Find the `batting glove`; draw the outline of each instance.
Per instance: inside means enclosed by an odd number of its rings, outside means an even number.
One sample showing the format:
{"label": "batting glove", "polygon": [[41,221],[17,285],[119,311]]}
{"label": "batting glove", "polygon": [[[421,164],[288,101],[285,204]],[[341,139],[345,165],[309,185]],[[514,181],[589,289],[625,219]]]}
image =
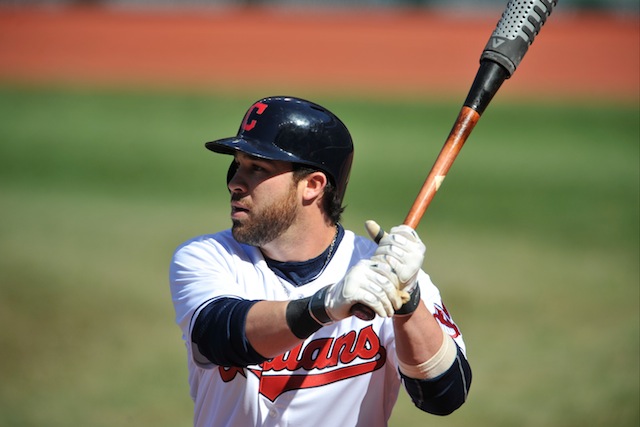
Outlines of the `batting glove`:
{"label": "batting glove", "polygon": [[392,228],[389,233],[385,233],[379,241],[379,245],[373,257],[374,260],[382,260],[390,266],[392,271],[397,278],[397,285],[399,290],[411,293],[417,283],[418,274],[423,265],[426,248],[415,230],[406,225],[401,225]]}
{"label": "batting glove", "polygon": [[324,324],[344,319],[352,315],[351,309],[354,304],[360,303],[370,308],[378,315],[382,317],[391,317],[398,308],[402,306],[402,301],[393,282],[395,278],[390,268],[386,263],[369,260],[362,260],[351,268],[343,280],[333,285],[328,286],[317,292],[312,298],[310,305],[310,311],[313,317],[320,323]]}

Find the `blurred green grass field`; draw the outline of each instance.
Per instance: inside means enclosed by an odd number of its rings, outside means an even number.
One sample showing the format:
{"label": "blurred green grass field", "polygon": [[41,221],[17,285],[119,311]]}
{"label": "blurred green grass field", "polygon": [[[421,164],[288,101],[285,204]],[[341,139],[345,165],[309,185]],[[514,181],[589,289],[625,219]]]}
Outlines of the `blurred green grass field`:
{"label": "blurred green grass field", "polygon": [[[135,92],[14,86],[0,86],[0,347],[0,425],[20,427],[191,426],[192,405],[188,393],[185,355],[178,328],[174,323],[167,278],[169,260],[175,247],[187,238],[228,227],[228,208],[224,179],[229,159],[205,151],[203,141],[234,134],[246,107],[262,94],[235,97],[162,92]],[[537,104],[496,99],[486,111],[418,229],[428,248],[425,269],[431,274],[464,334],[474,375],[469,402],[455,414],[444,418],[419,413],[403,394],[392,417],[391,426],[637,426],[639,422],[639,109],[637,104],[557,101]],[[330,108],[348,124],[356,142],[356,157],[346,201],[345,226],[363,234],[363,220],[374,218],[387,228],[401,222],[447,135],[460,106],[453,102],[386,100],[374,101],[316,96],[312,99]]]}

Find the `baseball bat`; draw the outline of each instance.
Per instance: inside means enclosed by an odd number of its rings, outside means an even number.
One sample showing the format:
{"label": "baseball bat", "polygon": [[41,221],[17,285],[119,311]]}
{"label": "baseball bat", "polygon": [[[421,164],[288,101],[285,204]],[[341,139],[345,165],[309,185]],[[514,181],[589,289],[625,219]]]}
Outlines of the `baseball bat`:
{"label": "baseball bat", "polygon": [[[559,0],[510,0],[488,41],[480,57],[480,65],[467,96],[449,134],[403,223],[415,229],[418,225],[460,151],[483,113],[505,80],[511,77]],[[363,320],[371,320],[376,315],[370,308],[362,304],[355,304],[352,308],[352,313]],[[369,229],[370,225],[367,226],[369,233],[378,243],[385,231]]]}

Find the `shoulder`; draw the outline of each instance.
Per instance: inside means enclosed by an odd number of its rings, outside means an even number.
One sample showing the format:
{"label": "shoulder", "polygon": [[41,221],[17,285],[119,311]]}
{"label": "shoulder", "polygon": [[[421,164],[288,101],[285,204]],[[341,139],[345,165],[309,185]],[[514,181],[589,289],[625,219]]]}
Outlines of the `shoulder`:
{"label": "shoulder", "polygon": [[174,252],[174,258],[190,254],[204,253],[216,250],[229,245],[230,230],[226,230],[213,234],[207,234],[194,237],[180,244]]}
{"label": "shoulder", "polygon": [[349,230],[345,230],[345,235],[343,241],[350,246],[352,246],[354,254],[361,258],[368,258],[372,256],[375,251],[377,247],[376,243],[368,238],[355,234],[354,232]]}
{"label": "shoulder", "polygon": [[237,242],[233,237],[230,229],[218,232],[218,233],[202,235],[189,239],[178,246],[174,252],[173,257],[173,262],[204,260],[215,258],[232,258],[236,257],[245,258],[251,258],[255,256],[256,248],[246,245]]}

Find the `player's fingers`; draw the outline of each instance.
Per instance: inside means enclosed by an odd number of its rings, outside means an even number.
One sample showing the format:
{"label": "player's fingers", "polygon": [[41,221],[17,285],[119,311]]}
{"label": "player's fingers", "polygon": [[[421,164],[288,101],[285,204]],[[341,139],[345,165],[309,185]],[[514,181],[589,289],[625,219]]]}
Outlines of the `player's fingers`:
{"label": "player's fingers", "polygon": [[379,242],[379,246],[394,246],[400,248],[406,252],[420,251],[424,252],[426,248],[424,244],[416,232],[410,227],[405,225],[401,225],[392,228],[390,233],[385,235]]}
{"label": "player's fingers", "polygon": [[407,252],[406,248],[398,245],[392,244],[384,245],[379,246],[374,255],[375,256],[389,256],[397,259],[401,259],[405,256]]}
{"label": "player's fingers", "polygon": [[374,254],[374,258],[378,259],[382,258],[391,267],[393,272],[397,275],[400,288],[413,281],[424,260],[425,246],[420,240],[413,241],[406,237],[413,230],[405,226],[406,230],[400,231],[404,234],[390,234],[384,237]]}
{"label": "player's fingers", "polygon": [[[372,267],[374,271],[384,276],[388,279],[388,283],[382,281],[381,285],[386,288],[384,289],[393,305],[395,310],[397,310],[404,304],[410,300],[410,296],[408,292],[399,288],[398,277],[394,268],[396,261],[392,258],[389,263],[389,257],[373,257],[372,260],[377,261]],[[390,282],[394,287],[387,286]]]}
{"label": "player's fingers", "polygon": [[390,316],[388,309],[381,300],[375,292],[363,292],[359,302],[367,306],[373,310],[378,316],[385,318]]}
{"label": "player's fingers", "polygon": [[422,263],[422,259],[413,261],[412,265],[406,265],[410,257],[407,256],[402,260],[394,256],[384,253],[377,256],[384,264],[388,265],[390,273],[393,275],[388,278],[397,286],[395,287],[400,288],[415,276],[417,267],[418,269]]}
{"label": "player's fingers", "polygon": [[359,262],[352,268],[348,274],[348,279],[342,291],[344,300],[351,301],[351,304],[358,302],[362,303],[369,307],[382,317],[389,317],[393,315],[396,309],[402,305],[402,298],[398,293],[398,289],[396,285],[397,279],[394,283],[390,279],[395,277],[390,268],[382,259],[376,260],[363,260]]}
{"label": "player's fingers", "polygon": [[397,277],[396,272],[393,265],[389,262],[388,257],[384,255],[380,255],[372,258],[373,263],[371,264],[371,268],[375,273],[383,276],[389,281],[394,284],[398,283],[397,282]]}
{"label": "player's fingers", "polygon": [[412,228],[406,225],[401,225],[392,227],[389,234],[392,236],[402,236],[409,241],[416,242],[421,242],[420,238],[416,231]]}
{"label": "player's fingers", "polygon": [[399,308],[402,304],[401,296],[398,294],[397,279],[395,274],[391,273],[390,267],[384,263],[376,263],[371,266],[371,273],[370,277],[371,281],[371,289],[375,291],[389,315],[392,315],[395,310]]}

